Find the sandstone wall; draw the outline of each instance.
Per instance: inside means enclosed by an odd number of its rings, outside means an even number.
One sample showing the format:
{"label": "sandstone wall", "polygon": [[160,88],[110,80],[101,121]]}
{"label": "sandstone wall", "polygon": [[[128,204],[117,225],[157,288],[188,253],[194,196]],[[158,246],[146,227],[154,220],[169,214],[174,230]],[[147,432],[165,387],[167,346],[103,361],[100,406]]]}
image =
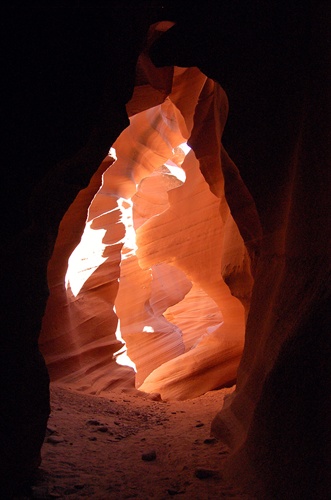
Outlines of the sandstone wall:
{"label": "sandstone wall", "polygon": [[[257,2],[247,2],[229,9],[215,8],[214,15],[196,16],[190,28],[183,21],[169,30],[152,48],[153,60],[159,66],[173,64],[198,66],[205,74],[221,83],[229,98],[229,113],[222,140],[227,152],[236,165],[245,185],[243,198],[236,198],[231,188],[237,170],[223,168],[226,198],[250,253],[254,283],[250,309],[247,321],[244,352],[239,366],[236,389],[215,418],[212,427],[213,434],[229,444],[231,453],[226,472],[250,490],[253,498],[327,498],[331,486],[327,463],[330,458],[330,429],[327,423],[330,417],[330,350],[328,305],[330,297],[330,115],[330,8],[323,2],[308,4],[265,2],[256,9]],[[256,212],[248,202],[243,203],[244,212],[238,208],[244,199],[246,187],[255,201]],[[219,63],[214,65],[212,53],[219,48]],[[218,27],[219,18],[224,24],[220,34]],[[208,16],[209,32],[203,28]]]}
{"label": "sandstone wall", "polygon": [[[330,457],[330,401],[329,285],[330,260],[330,7],[325,2],[257,1],[191,3],[190,9],[173,7],[153,16],[147,8],[104,11],[102,16],[76,8],[64,17],[50,16],[45,8],[2,16],[1,413],[0,490],[5,499],[37,467],[49,411],[48,375],[37,344],[48,295],[47,266],[57,237],[57,247],[48,268],[49,282],[53,285],[45,321],[48,322],[50,335],[43,331],[41,342],[49,359],[50,373],[98,392],[106,387],[105,364],[124,345],[116,338],[117,318],[112,304],[117,296],[123,330],[127,327],[128,349],[135,355],[146,385],[166,396],[187,397],[195,365],[203,370],[206,365],[212,380],[235,369],[233,347],[220,335],[231,324],[239,301],[230,295],[226,283],[248,312],[245,345],[237,377],[237,388],[215,419],[212,432],[228,443],[231,450],[227,473],[250,489],[255,498],[328,498]],[[85,226],[86,214],[112,159],[106,155],[128,123],[126,111],[133,117],[153,106],[160,106],[172,92],[182,139],[188,140],[193,150],[183,164],[195,181],[191,189],[204,199],[210,198],[205,211],[221,222],[209,241],[218,240],[220,253],[208,244],[206,253],[214,257],[203,266],[191,267],[190,248],[177,232],[172,241],[177,242],[186,252],[170,253],[171,247],[163,249],[161,264],[150,239],[157,218],[179,224],[179,218],[171,219],[183,200],[188,183],[173,189],[167,200],[169,181],[179,184],[177,177],[162,169],[144,178],[143,168],[137,167],[137,180],[126,170],[118,172],[123,182],[115,186],[113,212],[97,212],[88,223],[103,237],[106,233],[102,223],[112,221],[118,229],[103,262],[85,283],[84,293],[92,300],[84,309],[71,288],[65,289],[67,259],[78,243]],[[172,329],[172,348],[166,352],[161,341],[162,361],[176,353],[179,357],[170,359],[169,373],[181,357],[189,369],[178,383],[179,393],[174,392],[174,379],[166,378],[161,365],[150,373],[150,361],[135,353],[132,325],[118,288],[118,276],[127,289],[140,283],[150,303],[142,312],[139,302],[131,302],[140,320],[152,319],[157,325]],[[179,92],[173,95],[173,67],[192,68],[177,73],[179,79],[190,72],[195,103]],[[163,33],[151,33],[146,39],[148,27],[168,11],[177,24]],[[121,258],[133,250],[124,239],[124,220],[137,231],[140,248],[135,257]],[[111,386],[120,380],[133,384],[133,369],[112,363],[113,373],[107,381]],[[184,316],[197,299],[214,318]],[[159,184],[162,213],[150,204],[149,184]],[[223,367],[214,355],[221,348],[229,355]],[[197,370],[199,390],[207,390],[206,378]],[[204,227],[195,210],[186,214],[191,221]],[[202,338],[196,329],[197,319],[209,335]],[[194,365],[194,352],[203,353],[203,364]],[[133,87],[138,54],[141,54],[136,88]],[[206,75],[198,91],[194,75]],[[93,317],[91,303],[100,312],[100,322]],[[216,328],[220,315],[226,313],[219,333]],[[128,197],[119,203],[119,186]],[[235,220],[249,259],[232,221]],[[250,300],[251,270],[255,281]],[[145,340],[152,331],[138,332]],[[197,161],[205,181],[196,173]],[[104,325],[112,334],[103,337]],[[175,279],[177,290],[168,292]],[[221,271],[210,275],[210,266]],[[156,282],[163,282],[167,293]]]}

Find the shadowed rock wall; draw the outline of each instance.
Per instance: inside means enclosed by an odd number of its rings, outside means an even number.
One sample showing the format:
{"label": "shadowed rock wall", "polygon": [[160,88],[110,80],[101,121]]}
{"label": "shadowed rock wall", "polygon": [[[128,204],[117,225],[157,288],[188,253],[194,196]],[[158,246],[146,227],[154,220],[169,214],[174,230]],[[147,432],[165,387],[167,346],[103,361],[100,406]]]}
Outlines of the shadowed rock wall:
{"label": "shadowed rock wall", "polygon": [[[247,323],[244,353],[239,367],[236,389],[214,420],[212,427],[213,434],[229,443],[231,451],[227,471],[235,480],[249,488],[253,496],[259,498],[327,498],[331,486],[327,465],[330,458],[330,429],[327,422],[330,418],[330,347],[328,307],[330,295],[330,130],[330,9],[325,2],[310,3],[234,2],[228,10],[221,5],[211,13],[202,14],[189,26],[183,21],[167,32],[152,48],[153,60],[157,65],[195,65],[223,86],[229,98],[229,114],[222,139],[224,145],[255,202],[262,232],[252,240],[246,232],[248,226],[246,216],[238,209],[241,199],[233,196],[231,189],[234,174],[223,169],[227,201],[251,254],[254,283],[251,305]],[[218,64],[212,57],[218,49]],[[205,30],[204,22],[209,23],[209,31]]]}
{"label": "shadowed rock wall", "polygon": [[[213,143],[221,152],[221,164],[208,162],[198,126],[209,107],[196,105],[195,126],[190,140],[204,177],[214,196],[219,197],[223,176],[225,197],[249,253],[254,284],[246,331],[244,353],[238,370],[237,387],[213,422],[212,432],[231,446],[227,473],[243,484],[258,498],[327,498],[330,489],[328,465],[330,458],[330,341],[329,337],[330,145],[330,9],[326,2],[263,1],[198,2],[188,11],[181,9],[177,24],[156,41],[150,54],[156,66],[198,67],[209,79],[218,81],[228,96],[229,113],[214,131]],[[48,415],[48,376],[37,345],[48,294],[47,267],[61,222],[71,203],[79,198],[82,209],[75,221],[77,229],[64,250],[69,254],[77,244],[85,224],[86,213],[104,171],[110,166],[107,152],[128,123],[125,105],[133,93],[136,61],[150,24],[161,17],[140,6],[100,13],[74,9],[64,17],[53,11],[6,12],[1,18],[2,73],[6,76],[2,97],[2,179],[1,256],[1,452],[2,496],[6,497],[37,466]],[[225,282],[239,295],[238,285],[231,274],[222,269]],[[164,99],[163,85],[157,86],[152,98]],[[166,70],[158,83],[168,79]],[[106,346],[110,356],[114,347]]]}
{"label": "shadowed rock wall", "polygon": [[[38,338],[48,296],[47,267],[53,248],[61,219],[82,188],[86,187],[107,153],[111,144],[128,123],[125,105],[132,93],[136,60],[151,20],[151,11],[142,11],[142,15],[137,17],[135,11],[86,9],[60,8],[56,2],[47,8],[33,5],[22,8],[19,2],[13,2],[7,7],[1,6],[1,63],[3,79],[1,98],[2,161],[1,200],[4,211],[1,221],[1,269],[0,428],[0,490],[3,498],[10,498],[13,493],[30,475],[40,463],[40,449],[44,436],[49,412],[48,373],[38,349]],[[76,221],[77,245],[85,222],[88,203]]]}

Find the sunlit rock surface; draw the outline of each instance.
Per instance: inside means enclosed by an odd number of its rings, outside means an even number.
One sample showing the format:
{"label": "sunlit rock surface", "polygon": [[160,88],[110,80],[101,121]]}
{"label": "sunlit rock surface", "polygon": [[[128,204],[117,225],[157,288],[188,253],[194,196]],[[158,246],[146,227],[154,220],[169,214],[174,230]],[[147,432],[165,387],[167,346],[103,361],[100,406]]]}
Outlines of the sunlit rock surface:
{"label": "sunlit rock surface", "polygon": [[[84,200],[93,189],[101,174],[96,173],[88,188],[80,193],[63,219],[48,273],[51,293],[44,319],[40,343],[52,379],[98,394],[116,387],[135,386],[143,391],[160,393],[163,398],[185,399],[234,381],[243,346],[245,315],[248,309],[252,284],[248,255],[224,196],[224,185],[221,173],[221,142],[214,137],[224,125],[227,112],[227,99],[221,88],[195,68],[174,68],[156,69],[144,51],[138,61],[135,91],[126,108],[131,115],[130,126],[123,131],[99,169],[103,176],[101,186],[88,208],[85,230],[80,243],[72,252],[70,241],[74,241],[73,229],[84,212]],[[151,39],[159,29],[168,29],[172,23],[162,23],[151,29]],[[186,147],[187,141],[194,150]]]}
{"label": "sunlit rock surface", "polygon": [[[178,267],[215,302],[219,309],[220,325],[216,326],[211,322],[209,326],[214,326],[214,331],[201,331],[199,340],[184,356],[176,358],[161,366],[148,377],[140,388],[149,392],[160,392],[164,398],[174,397],[181,398],[196,396],[211,388],[210,382],[217,387],[235,378],[237,365],[242,349],[244,321],[244,309],[239,300],[233,297],[222,276],[222,257],[224,230],[220,209],[220,200],[212,194],[199,169],[199,164],[192,151],[186,158],[183,165],[186,175],[186,183],[169,194],[170,208],[144,224],[137,230],[138,258],[141,266],[145,267],[162,262]],[[197,299],[191,306],[193,310],[202,306]],[[194,379],[194,386],[186,384],[189,379]],[[213,366],[218,366],[217,374],[213,373]],[[234,253],[243,249],[233,246]],[[224,357],[224,366],[220,369]],[[243,250],[242,261],[245,255]]]}

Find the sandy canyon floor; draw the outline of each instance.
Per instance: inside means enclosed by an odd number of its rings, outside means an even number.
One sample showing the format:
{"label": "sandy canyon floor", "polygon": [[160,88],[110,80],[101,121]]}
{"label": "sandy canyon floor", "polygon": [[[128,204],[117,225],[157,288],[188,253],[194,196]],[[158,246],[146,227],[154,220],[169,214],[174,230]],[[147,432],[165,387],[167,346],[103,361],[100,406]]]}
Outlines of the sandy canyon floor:
{"label": "sandy canyon floor", "polygon": [[42,463],[30,492],[25,498],[54,499],[68,498],[73,499],[85,498],[99,500],[115,499],[162,500],[177,496],[182,499],[202,500],[224,498],[250,500],[249,496],[237,490],[234,485],[227,484],[222,476],[222,466],[227,455],[227,447],[210,436],[210,425],[213,417],[221,407],[224,396],[233,389],[213,391],[193,400],[164,402],[138,391],[119,391],[107,394],[107,398],[88,395],[52,384],[51,389],[51,414],[42,453]]}

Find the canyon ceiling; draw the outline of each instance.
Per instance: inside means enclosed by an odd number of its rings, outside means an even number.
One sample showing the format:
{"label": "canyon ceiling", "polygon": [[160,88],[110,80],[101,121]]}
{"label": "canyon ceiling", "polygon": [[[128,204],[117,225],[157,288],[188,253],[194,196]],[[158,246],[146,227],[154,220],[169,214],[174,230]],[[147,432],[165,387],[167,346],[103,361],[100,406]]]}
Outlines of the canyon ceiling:
{"label": "canyon ceiling", "polygon": [[70,9],[55,1],[49,9],[32,2],[29,8],[7,8],[1,18],[3,90],[1,259],[1,434],[0,467],[5,495],[37,468],[49,413],[49,379],[94,394],[106,394],[116,387],[136,387],[140,390],[160,394],[163,399],[187,399],[236,381],[236,388],[214,419],[211,432],[231,448],[226,472],[258,498],[327,498],[330,489],[328,467],[330,456],[330,341],[329,330],[331,111],[331,71],[330,8],[327,2],[265,2],[253,1],[198,2],[178,7],[172,2],[117,2],[110,9],[105,2],[74,2]]}

